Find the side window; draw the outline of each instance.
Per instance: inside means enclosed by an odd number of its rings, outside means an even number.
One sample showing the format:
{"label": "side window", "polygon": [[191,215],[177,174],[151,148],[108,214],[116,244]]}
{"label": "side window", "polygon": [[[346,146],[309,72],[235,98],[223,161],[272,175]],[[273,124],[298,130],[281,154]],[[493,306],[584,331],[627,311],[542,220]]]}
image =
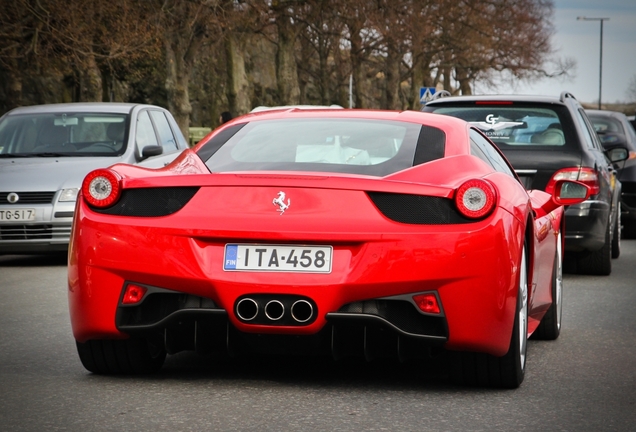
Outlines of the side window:
{"label": "side window", "polygon": [[[505,173],[512,177],[516,177],[511,168],[506,161],[501,155],[497,148],[496,148],[482,135],[474,129],[470,129],[471,145],[471,149],[476,146],[487,158],[489,164],[497,171]],[[477,156],[481,158],[481,155],[475,154]]]}
{"label": "side window", "polygon": [[483,161],[488,165],[494,169],[494,167],[492,163],[483,151],[480,146],[479,147],[475,141],[471,139],[471,153],[472,155],[477,157]]}
{"label": "side window", "polygon": [[595,145],[595,141],[590,130],[589,123],[585,120],[584,115],[581,109],[578,109],[576,117],[580,127],[583,132],[584,139],[588,149],[594,149],[598,150],[598,146]]}
{"label": "side window", "polygon": [[177,150],[177,146],[175,138],[164,113],[160,111],[156,111],[152,110],[150,114],[159,134],[160,144],[164,149],[164,154],[167,153],[172,152]]}
{"label": "side window", "polygon": [[157,139],[153,125],[147,111],[142,111],[139,115],[137,120],[136,141],[137,146],[140,152],[140,154],[144,147],[151,145],[158,145]]}

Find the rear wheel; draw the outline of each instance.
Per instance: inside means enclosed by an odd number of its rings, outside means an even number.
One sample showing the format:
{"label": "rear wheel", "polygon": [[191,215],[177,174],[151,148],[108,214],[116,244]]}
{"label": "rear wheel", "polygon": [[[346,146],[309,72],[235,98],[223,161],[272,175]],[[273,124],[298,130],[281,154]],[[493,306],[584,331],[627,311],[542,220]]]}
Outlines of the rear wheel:
{"label": "rear wheel", "polygon": [[580,257],[577,262],[577,269],[580,274],[600,275],[609,275],[611,271],[612,240],[611,238],[610,223],[608,222],[606,229],[605,242],[602,248],[598,250]]}
{"label": "rear wheel", "polygon": [[487,386],[505,388],[518,388],[524,378],[525,372],[527,345],[528,313],[528,282],[525,246],[524,248],[519,273],[519,283],[515,318],[509,350],[503,357],[497,357],[482,353],[460,352],[451,352],[450,373],[451,380],[458,384]]}
{"label": "rear wheel", "polygon": [[84,343],[76,342],[78,353],[83,366],[89,371],[98,374],[142,374],[156,372],[162,367],[166,356],[165,350],[152,344],[145,339],[128,339],[126,340],[91,340]]}
{"label": "rear wheel", "polygon": [[561,232],[557,239],[557,244],[553,272],[551,292],[552,298],[552,304],[544,316],[539,326],[533,334],[533,338],[545,340],[554,340],[559,337],[562,317],[562,291],[563,287],[562,248],[562,243]]}

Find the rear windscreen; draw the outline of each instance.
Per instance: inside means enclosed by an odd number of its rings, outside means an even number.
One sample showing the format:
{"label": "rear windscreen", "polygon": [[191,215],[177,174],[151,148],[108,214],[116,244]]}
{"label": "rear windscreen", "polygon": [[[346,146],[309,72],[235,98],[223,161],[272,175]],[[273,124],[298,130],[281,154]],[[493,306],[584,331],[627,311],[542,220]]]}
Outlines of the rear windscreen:
{"label": "rear windscreen", "polygon": [[506,107],[498,106],[444,107],[438,108],[431,106],[434,113],[450,115],[467,121],[478,128],[489,138],[498,145],[523,146],[537,145],[546,146],[563,146],[567,143],[563,132],[564,128],[556,110],[547,108]]}
{"label": "rear windscreen", "polygon": [[[290,119],[255,121],[242,125],[236,132],[221,143],[211,140],[210,145],[201,149],[199,154],[212,172],[247,171],[265,171],[269,170],[335,172],[383,176],[414,166],[414,160],[426,161],[443,157],[444,147],[444,135],[441,130],[407,122],[352,119],[321,118],[317,119]],[[429,154],[422,157],[419,147],[429,148]],[[421,133],[425,128],[428,133]]]}

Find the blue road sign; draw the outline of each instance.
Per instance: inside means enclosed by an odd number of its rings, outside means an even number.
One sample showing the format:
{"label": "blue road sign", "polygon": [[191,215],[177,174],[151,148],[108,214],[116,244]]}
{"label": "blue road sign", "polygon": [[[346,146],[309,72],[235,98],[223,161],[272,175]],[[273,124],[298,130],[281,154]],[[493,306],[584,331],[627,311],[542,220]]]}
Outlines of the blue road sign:
{"label": "blue road sign", "polygon": [[432,99],[436,91],[436,87],[421,87],[420,90],[420,103],[423,104]]}

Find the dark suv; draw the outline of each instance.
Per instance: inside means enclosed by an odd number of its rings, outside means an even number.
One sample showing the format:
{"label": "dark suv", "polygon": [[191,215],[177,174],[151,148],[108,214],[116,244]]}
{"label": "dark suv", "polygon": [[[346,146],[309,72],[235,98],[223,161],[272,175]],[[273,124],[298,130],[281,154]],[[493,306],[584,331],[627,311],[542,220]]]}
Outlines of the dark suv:
{"label": "dark suv", "polygon": [[627,147],[629,151],[629,159],[616,165],[618,179],[622,184],[621,205],[621,215],[623,238],[636,238],[636,132],[627,118],[623,113],[611,111],[585,110],[596,131],[603,146],[607,150],[619,146]]}
{"label": "dark suv", "polygon": [[605,152],[583,108],[571,94],[564,92],[559,97],[523,96],[510,95],[445,97],[427,103],[422,111],[454,116],[465,120],[478,127],[501,149],[513,166],[526,189],[541,189],[550,192],[558,179],[577,180],[586,184],[592,189],[593,196],[581,204],[569,206],[566,211],[565,250],[569,268],[580,273],[607,275],[611,274],[611,259],[620,256],[620,183],[616,179],[615,171],[608,159],[623,160],[627,157],[626,149],[615,148],[610,154]]}

